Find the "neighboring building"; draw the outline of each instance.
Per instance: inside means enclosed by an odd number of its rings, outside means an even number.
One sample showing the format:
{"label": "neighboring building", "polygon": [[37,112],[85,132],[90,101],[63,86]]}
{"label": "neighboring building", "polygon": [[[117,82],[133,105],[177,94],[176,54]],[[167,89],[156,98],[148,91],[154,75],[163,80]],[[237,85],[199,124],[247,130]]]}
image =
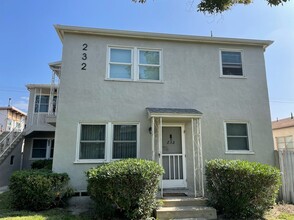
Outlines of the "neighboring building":
{"label": "neighboring building", "polygon": [[[198,196],[204,196],[204,161],[217,158],[250,160],[274,165],[273,143],[270,116],[268,97],[265,69],[264,52],[272,41],[191,36],[111,30],[62,26],[56,25],[56,29],[63,44],[61,74],[60,69],[61,63],[55,63],[59,68],[56,72],[60,79],[60,87],[47,87],[35,85],[28,86],[31,93],[27,134],[28,146],[24,156],[31,159],[50,158],[54,147],[53,172],[67,172],[71,179],[70,183],[76,191],[85,191],[87,186],[85,171],[94,166],[119,159],[134,157],[154,160],[163,165],[165,172],[161,184],[162,189],[186,189],[188,193]],[[47,109],[53,109],[54,96],[58,96],[58,118]],[[59,88],[55,95],[55,88]],[[45,125],[46,121],[52,125]]]}
{"label": "neighboring building", "polygon": [[274,143],[274,148],[275,150],[279,149],[290,148],[294,149],[293,139],[294,137],[294,120],[292,114],[290,118],[281,119],[272,122],[272,128]]}
{"label": "neighboring building", "polygon": [[0,107],[0,187],[8,185],[9,179],[12,173],[17,170],[21,169],[21,161],[22,149],[24,142],[23,131],[25,127],[26,119],[26,113],[14,107],[11,106],[7,107]]}
{"label": "neighboring building", "polygon": [[10,106],[6,107],[0,107],[0,134],[3,132],[7,131],[7,132],[11,131],[15,128],[19,130],[20,131],[24,129],[26,117],[26,113],[25,113],[17,108],[15,107]]}
{"label": "neighboring building", "polygon": [[50,63],[49,66],[53,72],[53,76],[51,84],[30,84],[26,86],[30,93],[29,103],[28,110],[28,116],[27,123],[25,131],[25,145],[23,155],[23,169],[30,168],[33,161],[43,159],[52,159],[54,150],[55,129],[56,117],[57,106],[58,88],[55,77],[59,75],[61,65],[60,61],[55,63]]}

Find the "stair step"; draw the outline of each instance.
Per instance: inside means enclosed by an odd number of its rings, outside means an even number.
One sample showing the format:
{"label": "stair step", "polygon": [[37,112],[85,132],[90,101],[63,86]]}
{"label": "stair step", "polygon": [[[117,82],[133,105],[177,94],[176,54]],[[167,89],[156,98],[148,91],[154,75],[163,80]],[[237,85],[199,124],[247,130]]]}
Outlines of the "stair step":
{"label": "stair step", "polygon": [[201,198],[185,198],[181,197],[179,198],[165,198],[162,200],[161,201],[163,202],[162,207],[168,207],[185,206],[206,206],[207,204],[207,199]]}
{"label": "stair step", "polygon": [[197,206],[179,206],[175,207],[161,207],[156,211],[158,220],[177,219],[193,219],[197,218],[212,219],[217,219],[216,211],[215,209],[211,207]]}

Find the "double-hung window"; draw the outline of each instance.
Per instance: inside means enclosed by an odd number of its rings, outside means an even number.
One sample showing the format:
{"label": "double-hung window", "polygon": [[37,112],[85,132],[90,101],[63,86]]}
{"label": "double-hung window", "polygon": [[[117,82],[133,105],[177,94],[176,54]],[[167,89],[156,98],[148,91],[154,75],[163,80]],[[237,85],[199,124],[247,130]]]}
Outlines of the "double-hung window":
{"label": "double-hung window", "polygon": [[234,151],[244,152],[249,151],[251,150],[250,145],[248,123],[242,123],[228,122],[226,123],[225,123],[226,143],[227,147],[226,145],[227,152]]}
{"label": "double-hung window", "polygon": [[161,51],[157,49],[145,49],[133,47],[131,48],[127,48],[109,47],[109,54],[108,79],[124,80],[133,81],[162,81],[161,60]]}
{"label": "double-hung window", "polygon": [[136,158],[137,154],[137,125],[113,125],[113,144],[112,155],[112,159],[113,159],[134,158]]}
{"label": "double-hung window", "polygon": [[76,163],[85,163],[108,162],[112,160],[122,159],[129,158],[136,158],[138,155],[138,140],[139,124],[135,123],[123,123],[121,124],[109,122],[105,124],[79,124],[79,142],[77,150],[77,154]]}
{"label": "double-hung window", "polygon": [[221,63],[222,67],[221,68],[223,77],[224,76],[236,76],[240,77],[244,76],[243,72],[242,61],[242,55],[241,51],[232,51],[222,50],[220,51],[221,55]]}
{"label": "double-hung window", "polygon": [[160,80],[160,53],[159,51],[145,50],[139,50],[139,80]]}
{"label": "double-hung window", "polygon": [[80,140],[79,159],[89,159],[104,160],[105,158],[105,144],[106,130],[105,125],[92,125],[83,124],[81,127]]}
{"label": "double-hung window", "polygon": [[131,49],[126,49],[110,48],[110,52],[109,71],[109,78],[114,79],[132,79],[133,76],[132,71],[133,70],[132,63],[133,57],[132,59],[133,50]]}

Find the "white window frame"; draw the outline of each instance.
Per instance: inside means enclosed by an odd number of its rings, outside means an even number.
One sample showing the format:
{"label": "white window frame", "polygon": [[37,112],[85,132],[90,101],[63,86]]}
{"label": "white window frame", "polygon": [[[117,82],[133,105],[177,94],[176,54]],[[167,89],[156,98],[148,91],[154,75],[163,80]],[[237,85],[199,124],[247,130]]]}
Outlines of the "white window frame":
{"label": "white window frame", "polygon": [[[76,156],[75,163],[102,163],[107,161],[107,157],[108,157],[107,153],[108,137],[109,136],[108,132],[107,123],[80,123],[78,124],[77,135],[77,141],[76,152]],[[104,125],[105,127],[105,146],[104,159],[80,159],[80,155],[81,131],[82,125]]]}
{"label": "white window frame", "polygon": [[[41,138],[33,138],[32,140],[31,147],[30,156],[30,160],[38,160],[53,159],[53,157],[50,157],[51,148],[52,140],[56,140],[53,138],[45,138],[39,137]],[[47,140],[46,155],[46,157],[37,158],[33,158],[32,156],[33,150],[34,140]],[[55,145],[55,143],[53,144]],[[55,146],[53,147],[55,148]]]}
{"label": "white window frame", "polygon": [[[220,70],[220,77],[223,78],[232,78],[241,79],[245,79],[247,78],[245,74],[244,61],[244,54],[243,56],[244,51],[241,49],[224,48],[220,48],[219,50],[219,54]],[[240,52],[241,56],[242,73],[242,75],[241,76],[237,75],[224,75],[223,72],[222,54],[222,52],[223,52]]]}
{"label": "white window frame", "polygon": [[[162,49],[157,48],[153,48],[137,47],[123,46],[107,45],[107,59],[106,64],[107,68],[106,75],[106,79],[104,80],[119,81],[126,81],[131,82],[129,81],[136,82],[149,82],[162,83],[163,79],[162,62]],[[130,79],[120,78],[111,78],[110,75],[110,64],[114,62],[110,62],[110,54],[111,49],[120,49],[131,50],[132,52],[132,58],[131,56],[132,61],[131,66],[132,64],[131,71],[131,77]],[[142,51],[150,51],[159,52],[159,65],[158,65],[153,64],[149,66],[157,66],[159,67],[159,80],[145,79],[139,79],[139,65],[140,67],[139,60],[139,52]],[[116,64],[121,64],[119,63],[113,63]],[[148,65],[149,64],[145,65],[143,66],[148,66]]]}
{"label": "white window frame", "polygon": [[[137,123],[123,122],[122,123],[116,122],[115,123],[111,123],[111,133],[110,150],[110,159],[111,161],[120,160],[120,158],[118,159],[114,159],[113,156],[113,144],[114,140],[112,139],[114,139],[113,135],[114,129],[114,125],[135,125],[136,127],[137,132],[136,137],[137,135],[136,146],[136,158],[140,157],[139,156],[139,149],[140,137],[139,139],[140,135],[140,127],[139,125],[141,124]],[[121,159],[123,159],[122,157]]]}
{"label": "white window frame", "polygon": [[[48,114],[49,109],[50,95],[48,94],[35,94],[34,100],[33,111],[35,114]],[[48,102],[48,110],[45,112],[40,112],[39,109],[40,111],[40,103],[38,106],[38,111],[36,111],[35,112],[36,100],[37,95],[38,96],[48,96],[49,97]]]}
{"label": "white window frame", "polygon": [[[140,142],[140,123],[138,122],[117,122],[97,123],[89,123],[79,122],[77,128],[77,134],[76,151],[76,155],[74,163],[77,164],[83,163],[88,164],[105,163],[117,160],[121,160],[119,159],[112,159],[113,137],[114,125],[136,125],[137,127],[137,146],[136,144],[137,150],[137,157],[135,158],[139,158],[140,148],[139,150]],[[103,159],[79,159],[80,144],[81,130],[82,125],[105,125],[105,158]]]}
{"label": "white window frame", "polygon": [[[252,142],[251,127],[249,122],[247,121],[237,120],[239,121],[233,120],[227,120],[229,121],[224,121],[224,131],[225,149],[225,153],[228,154],[254,154],[254,152],[252,148]],[[246,124],[247,130],[248,146],[249,150],[230,150],[228,149],[227,132],[227,124]]]}

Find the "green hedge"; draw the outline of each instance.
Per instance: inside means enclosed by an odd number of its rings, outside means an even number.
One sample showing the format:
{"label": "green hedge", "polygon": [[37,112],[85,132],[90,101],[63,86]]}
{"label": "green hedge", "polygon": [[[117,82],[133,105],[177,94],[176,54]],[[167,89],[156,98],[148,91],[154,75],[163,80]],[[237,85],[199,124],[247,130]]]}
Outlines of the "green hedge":
{"label": "green hedge", "polygon": [[251,162],[238,160],[229,160],[216,159],[206,163],[207,190],[210,204],[214,207],[227,218],[234,219],[251,219],[262,218],[265,212],[273,206],[281,183],[280,171],[278,169],[271,166],[255,162]]}
{"label": "green hedge", "polygon": [[43,160],[37,160],[32,163],[31,166],[32,169],[43,169],[52,170],[52,162],[54,162],[50,159],[47,159]]}
{"label": "green hedge", "polygon": [[49,171],[41,170],[25,170],[14,172],[10,179],[9,189],[10,189],[12,197],[12,205],[17,209],[22,209],[35,211],[48,209],[50,208],[64,205],[65,200],[71,195],[72,191],[68,186],[69,177],[66,173],[61,174],[53,173]]}
{"label": "green hedge", "polygon": [[93,200],[95,201],[97,208],[97,214],[103,218],[111,218],[117,209],[121,211],[126,219],[145,219],[151,216],[153,210],[156,206],[156,195],[158,188],[159,176],[163,174],[163,169],[157,162],[138,159],[127,159],[113,162],[93,168],[86,172],[88,179],[88,192]]}

